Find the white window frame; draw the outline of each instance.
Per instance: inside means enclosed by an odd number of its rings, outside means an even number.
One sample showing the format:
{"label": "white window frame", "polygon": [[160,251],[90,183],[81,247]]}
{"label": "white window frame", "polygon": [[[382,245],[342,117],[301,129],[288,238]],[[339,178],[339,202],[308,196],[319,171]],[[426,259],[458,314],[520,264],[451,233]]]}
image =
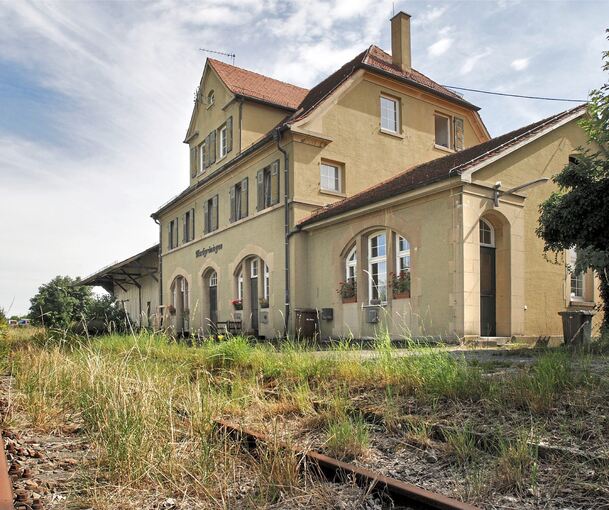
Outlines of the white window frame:
{"label": "white window frame", "polygon": [[568,249],[569,265],[572,270],[569,272],[570,294],[570,301],[585,301],[585,274],[581,272],[576,274],[574,270],[577,259],[577,254],[575,248]]}
{"label": "white window frame", "polygon": [[[380,114],[381,130],[384,131],[397,134],[400,132],[400,101],[396,98],[391,97],[384,95],[380,95]],[[393,118],[392,123],[395,125],[392,127],[385,124],[385,120],[390,121],[390,115],[384,115],[384,112],[388,110],[384,106],[385,102],[393,104]]]}
{"label": "white window frame", "polygon": [[237,294],[238,300],[242,301],[243,299],[243,287],[244,283],[243,274],[243,270],[241,269],[237,277]]}
{"label": "white window frame", "polygon": [[208,93],[207,98],[207,108],[208,108],[212,107],[215,103],[215,93],[213,89]]}
{"label": "white window frame", "polygon": [[270,273],[268,265],[264,262],[263,279],[263,296],[265,300],[269,300],[270,290]]}
{"label": "white window frame", "polygon": [[[491,223],[481,217],[479,220],[479,229],[480,245],[488,247],[495,248],[495,231]],[[490,243],[484,242],[481,233],[483,225],[487,227],[490,231],[491,238]]]}
{"label": "white window frame", "polygon": [[[320,165],[320,189],[323,191],[327,191],[337,193],[342,193],[342,176],[341,167],[335,164],[326,162],[322,162]],[[334,176],[324,175],[324,169],[332,169],[334,172]],[[333,188],[324,185],[324,182],[330,182],[331,180],[334,184]]]}
{"label": "white window frame", "polygon": [[[357,281],[357,248],[355,245],[349,252],[346,258],[345,263],[345,273],[346,281],[351,281],[349,280]],[[352,276],[350,275],[351,269],[353,274]]]}
{"label": "white window frame", "polygon": [[[452,124],[450,116],[440,113],[436,112],[434,115],[434,142],[435,146],[440,147],[446,149],[451,149],[451,124]],[[439,118],[445,121],[447,130],[446,133],[446,145],[438,142],[437,135],[436,123]]]}
{"label": "white window frame", "polygon": [[257,278],[258,276],[258,259],[252,259],[250,263],[250,277],[253,278]]}
{"label": "white window frame", "polygon": [[205,139],[204,141],[200,143],[197,147],[197,154],[199,161],[199,173],[203,173],[206,169],[204,166],[204,147],[207,145]]}
{"label": "white window frame", "polygon": [[218,281],[217,271],[212,271],[209,278],[209,286],[212,287],[217,287]]}
{"label": "white window frame", "polygon": [[[381,304],[385,304],[387,301],[387,291],[388,287],[387,274],[387,233],[383,231],[371,234],[368,238],[368,286],[369,302],[375,299],[379,300]],[[381,276],[385,277],[383,286],[375,284],[373,267],[376,263],[377,266],[383,264],[384,266],[384,276],[379,270],[378,275],[379,284],[381,281]],[[373,239],[379,238],[384,237],[384,245],[380,245],[377,242],[377,255],[373,257],[372,244]],[[379,251],[379,246],[383,246],[383,254],[379,255],[380,249]],[[377,297],[374,297],[375,289],[377,292]],[[384,289],[384,300],[383,297],[382,289]]]}
{"label": "white window frame", "polygon": [[[396,276],[400,276],[403,271],[407,273],[410,272],[410,244],[408,240],[402,236],[397,235],[396,244]],[[401,269],[401,260],[406,258],[407,262],[405,270]],[[406,243],[406,249],[400,249],[401,240]]]}
{"label": "white window frame", "polygon": [[223,158],[228,154],[227,137],[227,128],[224,124],[219,130],[219,159]]}

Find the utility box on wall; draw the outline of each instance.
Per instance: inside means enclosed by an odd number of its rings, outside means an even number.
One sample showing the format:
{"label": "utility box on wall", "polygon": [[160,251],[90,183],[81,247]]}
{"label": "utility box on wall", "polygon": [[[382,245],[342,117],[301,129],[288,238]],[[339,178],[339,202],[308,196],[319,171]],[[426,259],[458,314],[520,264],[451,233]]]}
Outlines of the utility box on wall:
{"label": "utility box on wall", "polygon": [[322,308],[321,311],[321,318],[322,320],[331,321],[333,320],[333,308]]}
{"label": "utility box on wall", "polygon": [[263,310],[259,312],[259,317],[260,323],[264,324],[268,324],[269,320],[269,314],[268,310]]}
{"label": "utility box on wall", "polygon": [[366,322],[369,323],[378,323],[379,321],[379,309],[376,307],[369,307],[371,308],[366,308]]}

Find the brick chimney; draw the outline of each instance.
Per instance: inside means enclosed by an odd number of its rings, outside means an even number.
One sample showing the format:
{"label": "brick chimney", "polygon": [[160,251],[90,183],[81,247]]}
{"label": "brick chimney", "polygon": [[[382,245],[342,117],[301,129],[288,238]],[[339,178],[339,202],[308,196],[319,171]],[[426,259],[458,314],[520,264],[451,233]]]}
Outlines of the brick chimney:
{"label": "brick chimney", "polygon": [[410,71],[411,67],[411,51],[410,28],[410,15],[402,11],[391,17],[391,35],[392,57],[392,63],[400,68],[404,71]]}

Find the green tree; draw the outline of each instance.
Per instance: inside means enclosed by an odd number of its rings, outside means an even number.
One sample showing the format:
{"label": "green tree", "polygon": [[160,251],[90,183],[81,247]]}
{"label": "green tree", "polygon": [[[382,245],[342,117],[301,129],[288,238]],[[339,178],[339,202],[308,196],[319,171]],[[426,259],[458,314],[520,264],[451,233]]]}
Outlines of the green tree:
{"label": "green tree", "polygon": [[[590,93],[586,117],[579,123],[587,133],[589,144],[586,148],[579,148],[576,157],[559,173],[553,179],[559,189],[540,205],[539,225],[537,231],[538,236],[544,240],[544,251],[558,253],[575,247],[577,254],[577,262],[572,271],[582,272],[592,268],[600,279],[600,295],[603,302],[604,317],[602,330],[609,333],[609,81],[600,88]],[[604,64],[603,69],[609,73],[609,51],[603,53]]]}
{"label": "green tree", "polygon": [[67,276],[57,276],[48,283],[40,286],[37,293],[30,301],[30,318],[34,324],[55,328],[69,328],[72,324],[85,318],[92,301],[92,292],[90,287],[79,284],[80,278],[73,279]]}

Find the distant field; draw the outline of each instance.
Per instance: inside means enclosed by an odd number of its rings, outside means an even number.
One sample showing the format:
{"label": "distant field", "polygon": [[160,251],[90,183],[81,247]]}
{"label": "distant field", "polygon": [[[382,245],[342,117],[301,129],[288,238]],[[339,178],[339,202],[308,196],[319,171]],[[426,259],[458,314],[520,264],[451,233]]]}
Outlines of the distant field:
{"label": "distant field", "polygon": [[257,457],[245,452],[217,431],[212,420],[222,417],[291,444],[315,449],[484,508],[609,508],[609,361],[600,342],[591,353],[570,353],[565,348],[451,352],[441,347],[413,346],[397,352],[386,337],[379,336],[371,353],[364,354],[345,340],[337,350],[319,354],[290,341],[280,348],[250,344],[244,337],[205,342],[194,348],[159,335],[107,336],[93,339],[69,338],[34,330],[13,330],[1,343],[4,374],[2,389],[2,427],[24,431],[21,441],[70,448],[76,464],[58,457],[66,474],[48,485],[41,465],[37,481],[47,508],[261,508],[374,508],[367,494],[355,487],[322,482],[298,469],[296,457],[271,447]]}

